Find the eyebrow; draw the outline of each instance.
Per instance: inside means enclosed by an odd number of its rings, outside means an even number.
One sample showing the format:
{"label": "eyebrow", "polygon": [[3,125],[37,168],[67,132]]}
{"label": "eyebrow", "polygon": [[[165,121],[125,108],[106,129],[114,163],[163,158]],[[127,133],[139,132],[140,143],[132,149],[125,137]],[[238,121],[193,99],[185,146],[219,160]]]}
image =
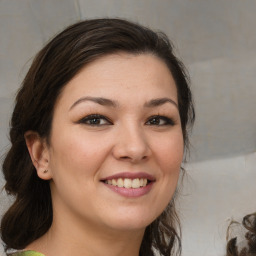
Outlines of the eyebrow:
{"label": "eyebrow", "polygon": [[89,101],[94,102],[103,106],[117,107],[118,103],[114,101],[106,98],[98,97],[94,97],[86,96],[88,97],[83,97],[79,99],[75,102],[72,105],[69,110],[70,110],[80,103],[83,102]]}
{"label": "eyebrow", "polygon": [[174,105],[178,108],[178,104],[173,100],[169,98],[165,98],[167,97],[163,98],[159,98],[150,100],[150,101],[145,103],[144,106],[147,107],[155,107],[160,106],[166,103],[170,103]]}
{"label": "eyebrow", "polygon": [[[73,109],[75,106],[83,102],[89,101],[94,102],[103,106],[117,107],[118,105],[118,103],[117,102],[106,98],[100,97],[96,97],[86,96],[88,97],[83,97],[79,99],[73,103],[69,110]],[[178,108],[178,104],[173,100],[165,97],[166,98],[161,98],[153,99],[149,101],[144,104],[144,107],[149,107],[147,108],[155,107],[163,105],[167,103],[171,103],[172,104]]]}

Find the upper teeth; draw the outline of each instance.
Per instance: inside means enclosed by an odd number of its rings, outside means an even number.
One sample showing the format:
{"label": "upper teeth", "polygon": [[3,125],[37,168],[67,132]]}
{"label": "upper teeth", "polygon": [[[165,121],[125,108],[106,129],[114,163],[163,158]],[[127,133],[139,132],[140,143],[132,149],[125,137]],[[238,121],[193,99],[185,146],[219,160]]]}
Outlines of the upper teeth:
{"label": "upper teeth", "polygon": [[123,179],[124,178],[117,178],[119,179],[114,179],[105,181],[105,183],[109,184],[110,185],[121,187],[128,188],[134,188],[145,187],[147,184],[147,179],[140,178],[132,179],[127,178]]}

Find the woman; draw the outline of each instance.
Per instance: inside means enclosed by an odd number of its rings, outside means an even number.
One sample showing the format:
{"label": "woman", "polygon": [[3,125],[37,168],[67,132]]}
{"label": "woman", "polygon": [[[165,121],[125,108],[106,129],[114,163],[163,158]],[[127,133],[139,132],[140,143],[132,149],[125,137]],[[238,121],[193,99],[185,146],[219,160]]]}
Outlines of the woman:
{"label": "woman", "polygon": [[154,251],[158,251],[161,255],[175,255],[180,253],[179,221],[175,208],[175,193],[185,149],[188,145],[188,132],[194,121],[194,110],[188,81],[182,63],[174,56],[172,47],[166,36],[136,24],[118,19],[97,19],[80,22],[71,26],[58,35],[39,52],[25,78],[16,98],[16,105],[12,115],[10,135],[12,146],[3,163],[3,170],[6,181],[5,190],[17,198],[14,203],[2,218],[1,227],[2,236],[6,249],[19,249],[14,255],[99,255],[154,255]]}

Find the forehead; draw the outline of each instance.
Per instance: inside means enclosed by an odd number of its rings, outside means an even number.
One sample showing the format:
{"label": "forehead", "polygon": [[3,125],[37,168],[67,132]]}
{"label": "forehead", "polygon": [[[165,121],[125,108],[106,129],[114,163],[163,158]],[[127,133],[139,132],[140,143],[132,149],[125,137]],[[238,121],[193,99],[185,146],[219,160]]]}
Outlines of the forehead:
{"label": "forehead", "polygon": [[114,97],[121,101],[128,98],[140,99],[142,100],[147,98],[169,96],[177,101],[177,92],[175,83],[171,73],[165,62],[158,57],[150,53],[138,54],[122,53],[110,54],[99,58],[96,60],[88,64],[78,72],[64,88],[58,100],[59,101],[63,99],[73,101],[82,96],[94,96],[111,98]]}

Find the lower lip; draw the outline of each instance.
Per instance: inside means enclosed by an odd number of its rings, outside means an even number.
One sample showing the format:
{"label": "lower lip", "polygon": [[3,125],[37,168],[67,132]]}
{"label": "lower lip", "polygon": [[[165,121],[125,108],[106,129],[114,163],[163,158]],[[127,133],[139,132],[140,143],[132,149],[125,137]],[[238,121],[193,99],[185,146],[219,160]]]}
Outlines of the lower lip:
{"label": "lower lip", "polygon": [[125,197],[129,197],[133,198],[140,197],[148,193],[152,188],[154,182],[150,182],[149,184],[144,187],[136,188],[129,188],[119,187],[111,185],[104,183],[104,185],[105,185],[113,191]]}

